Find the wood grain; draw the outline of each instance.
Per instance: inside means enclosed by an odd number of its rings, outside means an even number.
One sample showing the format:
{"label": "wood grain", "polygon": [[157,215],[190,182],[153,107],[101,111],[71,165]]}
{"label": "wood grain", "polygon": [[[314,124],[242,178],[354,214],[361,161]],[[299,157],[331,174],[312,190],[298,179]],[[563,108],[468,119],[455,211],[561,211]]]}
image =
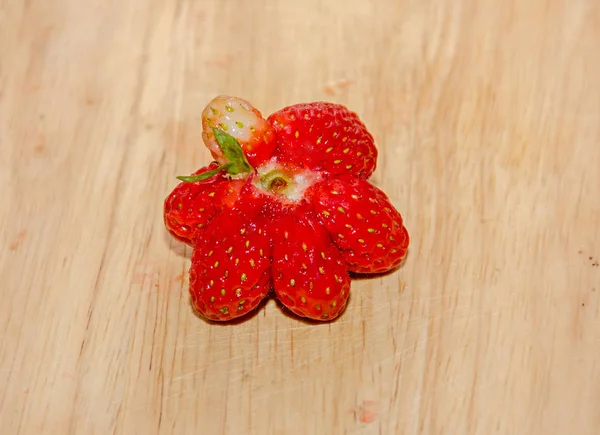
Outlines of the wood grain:
{"label": "wood grain", "polygon": [[[54,0],[0,1],[0,334],[0,432],[7,434],[558,434],[596,435],[600,429],[600,107],[600,6],[596,1],[388,0],[225,1],[209,0]],[[314,326],[285,315],[272,300],[244,324],[213,326],[192,314],[187,294],[188,250],[167,237],[162,221],[162,201],[176,183],[175,175],[188,174],[211,159],[201,144],[200,111],[211,98],[222,93],[242,96],[267,113],[292,103],[323,99],[342,103],[359,113],[377,139],[381,159],[372,181],[385,190],[403,214],[413,241],[405,267],[390,275],[354,281],[350,306],[338,322]]]}

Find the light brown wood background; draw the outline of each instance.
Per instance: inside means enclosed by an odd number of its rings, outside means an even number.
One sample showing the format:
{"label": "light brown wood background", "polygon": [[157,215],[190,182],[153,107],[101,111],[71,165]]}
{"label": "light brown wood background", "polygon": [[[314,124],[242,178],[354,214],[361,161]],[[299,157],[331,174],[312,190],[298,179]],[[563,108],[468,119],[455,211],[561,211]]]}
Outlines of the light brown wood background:
{"label": "light brown wood background", "polygon": [[[0,434],[454,434],[600,434],[600,4],[593,0],[446,0],[295,0],[2,0],[0,11]],[[381,159],[372,181],[385,190],[403,214],[413,240],[406,266],[392,275],[354,282],[348,311],[334,324],[309,325],[283,314],[273,300],[244,324],[213,326],[192,314],[187,294],[188,251],[167,237],[162,221],[162,200],[176,184],[175,176],[189,173],[211,160],[201,143],[200,112],[209,99],[222,92],[247,98],[266,114],[291,103],[325,99],[346,104],[360,115],[377,139]]]}

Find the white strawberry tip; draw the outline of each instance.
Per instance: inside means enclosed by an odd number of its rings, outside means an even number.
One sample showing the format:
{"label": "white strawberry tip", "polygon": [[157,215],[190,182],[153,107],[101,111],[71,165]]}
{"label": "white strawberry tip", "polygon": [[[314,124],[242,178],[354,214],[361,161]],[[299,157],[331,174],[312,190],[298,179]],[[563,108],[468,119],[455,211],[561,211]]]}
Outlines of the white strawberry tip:
{"label": "white strawberry tip", "polygon": [[296,203],[302,200],[307,189],[317,182],[321,181],[321,175],[317,172],[303,169],[286,167],[277,162],[274,158],[271,161],[257,169],[258,175],[253,181],[253,185],[258,189],[266,193],[274,196],[282,202],[289,202]]}

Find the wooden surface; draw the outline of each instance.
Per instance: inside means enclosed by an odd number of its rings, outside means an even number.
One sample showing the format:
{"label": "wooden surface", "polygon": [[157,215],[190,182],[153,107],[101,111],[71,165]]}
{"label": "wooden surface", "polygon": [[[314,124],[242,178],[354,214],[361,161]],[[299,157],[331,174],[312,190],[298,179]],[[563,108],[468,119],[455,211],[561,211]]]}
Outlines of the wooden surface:
{"label": "wooden surface", "polygon": [[[592,0],[478,1],[252,0],[6,1],[0,2],[0,275],[0,433],[5,434],[544,434],[600,434],[600,3]],[[343,103],[359,113],[377,139],[381,159],[372,181],[385,190],[404,216],[413,241],[405,267],[391,275],[353,282],[351,303],[339,322],[314,326],[285,315],[272,300],[247,322],[229,326],[210,325],[193,314],[187,294],[188,251],[168,237],[162,222],[162,200],[176,184],[175,175],[188,174],[211,159],[201,144],[200,111],[211,98],[222,93],[245,97],[267,114],[287,104],[322,99]]]}

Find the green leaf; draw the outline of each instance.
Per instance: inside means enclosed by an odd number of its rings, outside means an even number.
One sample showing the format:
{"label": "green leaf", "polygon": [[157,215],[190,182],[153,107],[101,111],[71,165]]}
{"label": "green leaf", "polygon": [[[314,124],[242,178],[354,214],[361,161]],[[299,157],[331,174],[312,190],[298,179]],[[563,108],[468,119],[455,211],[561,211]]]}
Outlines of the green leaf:
{"label": "green leaf", "polygon": [[218,173],[224,171],[231,175],[236,175],[240,173],[251,172],[255,169],[248,162],[239,142],[235,138],[221,130],[212,127],[216,140],[226,159],[227,163],[220,166],[214,169],[200,174],[189,176],[179,176],[175,178],[185,182],[197,182],[205,180],[212,177]]}
{"label": "green leaf", "polygon": [[224,165],[223,165],[212,170],[204,172],[200,174],[189,176],[177,176],[176,178],[182,181],[187,182],[196,182],[205,180],[212,177],[218,173],[222,171],[228,171],[234,164],[229,163]]}
{"label": "green leaf", "polygon": [[[242,172],[251,172],[253,169],[247,160],[239,142],[233,137],[223,131],[213,127],[212,129],[218,144],[228,162],[234,164],[234,168],[229,168],[229,173],[236,174]],[[232,169],[236,170],[238,172],[232,172]]]}

